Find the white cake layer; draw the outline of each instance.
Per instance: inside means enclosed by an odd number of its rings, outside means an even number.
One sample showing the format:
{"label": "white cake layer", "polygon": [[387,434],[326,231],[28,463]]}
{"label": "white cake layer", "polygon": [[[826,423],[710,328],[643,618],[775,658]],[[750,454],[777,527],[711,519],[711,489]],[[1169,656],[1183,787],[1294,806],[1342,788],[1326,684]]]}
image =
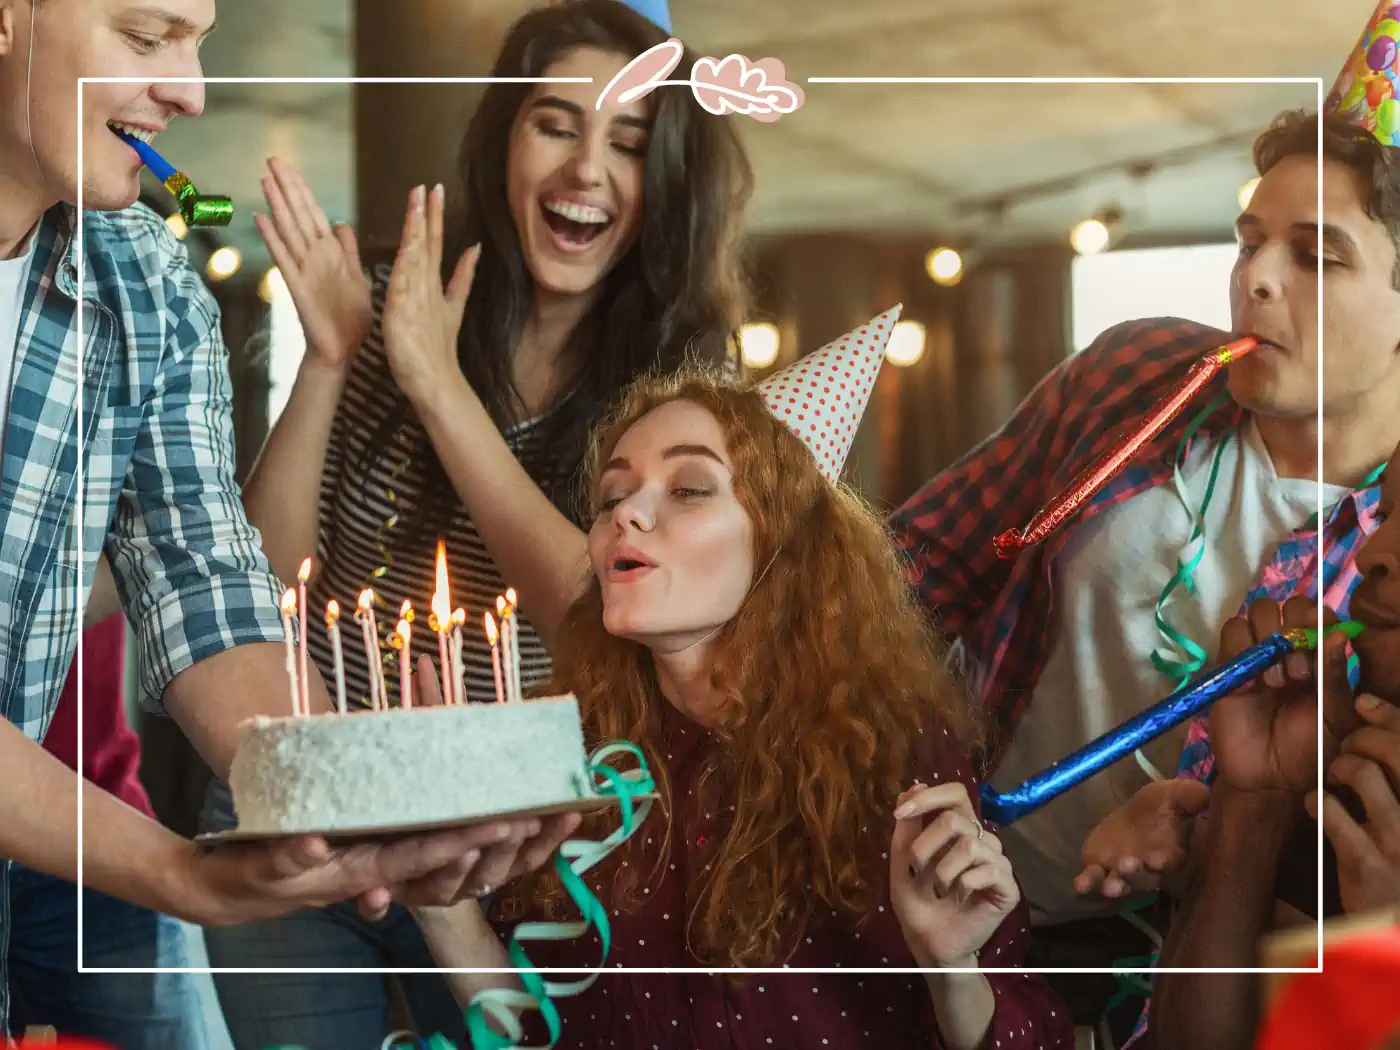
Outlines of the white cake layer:
{"label": "white cake layer", "polygon": [[367,829],[462,819],[578,800],[592,795],[577,700],[572,695],[541,700],[324,715],[310,718],[253,719],[241,725],[229,782],[238,819],[238,830],[257,833]]}

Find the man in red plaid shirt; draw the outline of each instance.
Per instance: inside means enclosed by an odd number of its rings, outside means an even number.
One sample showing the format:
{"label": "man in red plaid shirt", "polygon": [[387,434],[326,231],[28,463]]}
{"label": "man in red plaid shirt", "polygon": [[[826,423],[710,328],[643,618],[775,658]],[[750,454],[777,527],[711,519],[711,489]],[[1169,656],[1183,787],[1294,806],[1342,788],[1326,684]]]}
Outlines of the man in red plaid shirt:
{"label": "man in red plaid shirt", "polygon": [[[1237,227],[1240,251],[1230,290],[1234,332],[1257,335],[1263,344],[1205,390],[1058,534],[1012,561],[997,560],[992,538],[1023,526],[1205,354],[1230,339],[1229,334],[1181,320],[1153,320],[1116,326],[1043,379],[1002,429],[926,485],[891,517],[922,600],[946,632],[984,706],[992,734],[986,769],[996,789],[1008,789],[1167,695],[1180,680],[1211,664],[1221,628],[1252,592],[1279,601],[1298,593],[1343,606],[1356,577],[1351,555],[1376,522],[1377,473],[1400,438],[1400,293],[1397,288],[1400,176],[1391,172],[1387,150],[1349,125],[1327,121],[1322,256],[1318,257],[1317,119],[1289,113],[1261,136],[1254,149],[1261,182]],[[1170,780],[1181,758],[1185,726],[1001,832],[1038,925],[1029,966],[1104,966],[1152,947],[1115,913],[1128,880],[1096,879],[1092,894],[1075,890],[1085,843],[1093,828],[1159,777]],[[1186,824],[1207,805],[1207,789],[1184,778],[1156,787],[1159,819]],[[1099,987],[1065,985],[1082,1023],[1095,1023],[1114,982],[1107,976]],[[1318,462],[1318,265],[1323,299],[1325,456]],[[1323,484],[1323,561],[1318,558],[1318,480]],[[1157,883],[1151,871],[1134,888]]]}

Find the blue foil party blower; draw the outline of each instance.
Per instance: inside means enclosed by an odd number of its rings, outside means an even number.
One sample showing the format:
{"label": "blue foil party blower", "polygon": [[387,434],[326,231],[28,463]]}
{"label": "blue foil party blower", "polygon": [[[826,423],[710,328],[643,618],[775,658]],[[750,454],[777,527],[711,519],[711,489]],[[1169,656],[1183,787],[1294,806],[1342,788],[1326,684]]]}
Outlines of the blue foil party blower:
{"label": "blue foil party blower", "polygon": [[[983,817],[1005,826],[1036,810],[1201,711],[1220,698],[1230,694],[1283,660],[1290,652],[1316,650],[1319,641],[1316,629],[1299,628],[1276,633],[1116,728],[1103,735],[1013,789],[999,794],[988,781],[983,783],[980,794]],[[1353,639],[1365,629],[1361,624],[1349,621],[1327,627],[1325,635],[1338,631]]]}
{"label": "blue foil party blower", "polygon": [[176,169],[148,144],[119,129],[114,129],[119,137],[136,151],[145,165],[177,199],[180,212],[188,226],[228,226],[233,217],[234,209],[231,199],[226,196],[200,194],[188,176]]}

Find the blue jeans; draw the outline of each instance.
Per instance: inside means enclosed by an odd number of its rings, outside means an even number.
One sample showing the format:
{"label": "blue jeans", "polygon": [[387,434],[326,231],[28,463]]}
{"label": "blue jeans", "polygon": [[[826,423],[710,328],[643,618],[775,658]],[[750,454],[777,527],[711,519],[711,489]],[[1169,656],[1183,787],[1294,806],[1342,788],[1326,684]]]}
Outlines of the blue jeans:
{"label": "blue jeans", "polygon": [[[413,1030],[425,1037],[441,1032],[459,1046],[468,1046],[462,1009],[458,1007],[444,978],[437,974],[385,975],[370,972],[347,974],[214,974],[214,980],[235,1050],[271,1050],[276,1047],[297,1047],[306,1050],[379,1050],[384,1039],[397,1027],[391,1018],[389,981],[397,984]],[[213,968],[338,968],[437,967],[416,923],[407,909],[395,905],[379,923],[363,919],[351,902],[318,911],[306,910],[281,919],[204,931],[210,962]],[[226,787],[216,781],[210,786],[202,822],[206,830],[224,830],[237,824]]]}
{"label": "blue jeans", "polygon": [[[16,1037],[31,1025],[52,1026],[60,1033],[97,1038],[123,1050],[205,1050],[209,1044],[198,988],[190,974],[77,974],[77,887],[72,883],[13,864],[9,872],[10,927],[8,952],[9,1028]],[[84,928],[83,961],[84,967],[189,967],[185,930],[177,920],[135,906],[87,888],[82,895]]]}

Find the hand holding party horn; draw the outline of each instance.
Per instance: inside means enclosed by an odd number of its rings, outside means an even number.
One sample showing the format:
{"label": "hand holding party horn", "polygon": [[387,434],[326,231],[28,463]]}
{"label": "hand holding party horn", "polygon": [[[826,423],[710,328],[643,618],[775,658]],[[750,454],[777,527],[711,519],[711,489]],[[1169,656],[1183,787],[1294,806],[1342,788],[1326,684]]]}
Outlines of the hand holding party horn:
{"label": "hand holding party horn", "polygon": [[[980,794],[984,816],[1005,826],[1040,808],[1107,767],[1243,686],[1295,651],[1317,650],[1320,636],[1315,628],[1296,628],[1273,634],[1169,697],[1083,747],[1010,791],[1000,793],[984,782]],[[1355,639],[1365,628],[1350,620],[1327,627],[1325,634],[1338,632]]]}

